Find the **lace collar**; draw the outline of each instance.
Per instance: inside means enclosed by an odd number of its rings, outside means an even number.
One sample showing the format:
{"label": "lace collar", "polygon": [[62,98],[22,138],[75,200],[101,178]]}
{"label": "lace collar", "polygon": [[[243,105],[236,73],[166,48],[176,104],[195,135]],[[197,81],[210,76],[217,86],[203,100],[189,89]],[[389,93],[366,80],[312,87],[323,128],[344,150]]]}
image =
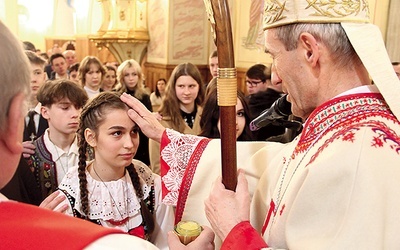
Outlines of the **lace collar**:
{"label": "lace collar", "polygon": [[[115,181],[105,182],[97,181],[86,171],[89,202],[89,219],[114,220],[119,221],[129,217],[138,217],[138,224],[140,224],[142,220],[140,212],[140,201],[137,196],[130,177],[128,173],[120,179]],[[81,213],[81,199],[79,185],[78,168],[76,165],[68,172],[59,187],[67,192],[75,198],[75,202],[74,209]],[[133,159],[133,163],[139,176],[145,200],[148,196],[154,183],[154,177],[150,169],[143,163]],[[113,201],[115,201],[116,206],[113,205]],[[88,167],[92,162],[88,162]]]}

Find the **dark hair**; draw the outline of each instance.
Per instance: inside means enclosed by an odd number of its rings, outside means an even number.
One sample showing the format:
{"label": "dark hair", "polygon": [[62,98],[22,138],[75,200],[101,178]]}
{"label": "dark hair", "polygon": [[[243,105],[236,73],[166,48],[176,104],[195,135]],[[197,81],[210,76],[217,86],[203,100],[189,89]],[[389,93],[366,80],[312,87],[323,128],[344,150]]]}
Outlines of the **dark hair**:
{"label": "dark hair", "polygon": [[[155,93],[155,94],[157,97],[161,97],[161,94],[156,84]],[[167,83],[166,79],[162,78],[161,78],[157,80],[157,83],[160,81],[164,81],[165,84],[167,84]]]}
{"label": "dark hair", "polygon": [[[201,133],[198,135],[210,138],[220,138],[220,133],[217,126],[220,115],[220,109],[217,102],[217,90],[216,86],[210,88],[205,101],[203,108],[203,110],[200,121]],[[242,102],[244,112],[245,120],[245,126],[243,131],[241,135],[236,139],[239,141],[252,141],[252,134],[249,128],[250,121],[250,111],[244,95],[241,91],[237,90],[237,95],[238,99]]]}
{"label": "dark hair", "polygon": [[70,41],[69,42],[66,47],[66,50],[74,50],[75,52],[75,47],[73,43]]}
{"label": "dark hair", "polygon": [[264,82],[269,79],[271,79],[271,73],[270,69],[266,66],[262,64],[256,64],[252,66],[247,70],[246,75],[248,78],[255,79],[259,79],[263,82]]}
{"label": "dark hair", "polygon": [[46,60],[46,63],[48,63],[49,59],[49,57],[47,53],[46,52],[42,52],[41,54],[40,52],[40,56]]}
{"label": "dark hair", "polygon": [[210,58],[218,57],[218,55],[217,50],[215,50],[210,54]]}
{"label": "dark hair", "polygon": [[34,44],[28,41],[23,41],[23,46],[24,50],[33,51],[31,52],[36,52],[36,49]]}
{"label": "dark hair", "polygon": [[75,62],[77,63],[73,63],[73,64],[69,66],[68,71],[71,72],[76,71],[78,72],[80,66],[80,62]]}
{"label": "dark hair", "polygon": [[44,65],[46,64],[46,60],[40,56],[39,56],[35,53],[29,50],[26,50],[25,53],[27,56],[31,64],[42,66],[44,70]]}
{"label": "dark hair", "polygon": [[107,65],[104,66],[107,71],[111,70],[115,72],[116,75],[117,69],[115,67]]}
{"label": "dark hair", "polygon": [[42,85],[37,94],[37,100],[44,106],[50,106],[55,103],[63,99],[64,98],[68,98],[74,106],[78,109],[82,108],[88,100],[88,97],[85,91],[79,86],[72,81],[65,79],[58,79],[60,80],[47,81]]}
{"label": "dark hair", "polygon": [[[78,171],[81,202],[82,216],[86,219],[89,212],[89,200],[87,187],[86,170],[86,163],[88,151],[90,147],[86,140],[84,134],[86,128],[91,129],[95,134],[97,138],[98,134],[98,128],[106,120],[105,116],[113,110],[123,110],[127,111],[128,107],[125,103],[121,101],[118,94],[114,92],[102,92],[87,103],[84,107],[81,114],[79,126],[77,134],[78,138],[79,154]],[[139,176],[133,164],[132,163],[125,168],[129,174],[137,196],[141,200],[143,200],[143,191],[140,182]],[[154,220],[151,213],[146,205],[141,201],[141,207],[143,219],[145,223],[147,231],[146,233],[151,234],[154,229]]]}
{"label": "dark hair", "polygon": [[53,64],[54,59],[62,57],[60,58],[64,58],[65,62],[66,61],[65,57],[60,53],[56,53],[52,55],[51,55],[49,59],[49,62],[52,66]]}

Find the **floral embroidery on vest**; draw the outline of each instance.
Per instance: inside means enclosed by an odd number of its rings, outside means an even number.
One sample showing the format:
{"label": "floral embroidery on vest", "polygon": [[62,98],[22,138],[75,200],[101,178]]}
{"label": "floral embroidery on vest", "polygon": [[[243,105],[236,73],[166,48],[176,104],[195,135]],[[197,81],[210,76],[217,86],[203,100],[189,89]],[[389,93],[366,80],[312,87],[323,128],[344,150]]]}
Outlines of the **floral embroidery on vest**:
{"label": "floral embroidery on vest", "polygon": [[38,186],[40,187],[43,199],[55,191],[58,186],[57,177],[57,173],[55,163],[52,158],[51,153],[47,149],[44,143],[44,139],[42,134],[37,140],[35,140],[34,144],[36,147],[35,153],[31,156],[28,162],[29,167],[33,172],[35,176]]}

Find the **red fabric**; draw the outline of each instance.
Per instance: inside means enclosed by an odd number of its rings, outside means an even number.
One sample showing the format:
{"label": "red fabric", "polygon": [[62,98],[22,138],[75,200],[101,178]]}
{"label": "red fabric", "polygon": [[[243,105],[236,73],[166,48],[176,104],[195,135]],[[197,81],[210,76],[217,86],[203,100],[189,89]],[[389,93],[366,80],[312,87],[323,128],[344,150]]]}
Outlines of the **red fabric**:
{"label": "red fabric", "polygon": [[[162,157],[160,157],[160,169],[161,177],[165,176],[169,170],[170,169],[168,164],[164,161]],[[165,129],[162,135],[160,146],[160,154],[164,147],[170,143],[170,141],[166,133],[166,131]],[[164,199],[166,195],[167,195],[169,191],[168,190],[165,186],[164,182],[162,182],[162,199]]]}
{"label": "red fabric", "polygon": [[275,215],[275,204],[273,200],[271,198],[270,207],[267,214],[266,219],[262,228],[262,232],[261,230],[262,235],[264,235],[266,229],[270,221],[272,213],[274,213],[274,217]]}
{"label": "red fabric", "polygon": [[187,165],[182,181],[179,192],[178,200],[177,202],[175,216],[175,225],[181,221],[184,212],[187,199],[190,190],[194,175],[196,171],[200,158],[208,144],[211,140],[207,138],[203,138],[198,144]]}
{"label": "red fabric", "polygon": [[230,232],[224,241],[221,247],[221,250],[229,250],[238,249],[242,250],[244,249],[249,250],[253,250],[264,248],[269,246],[264,242],[261,236],[251,225],[249,221],[245,221],[236,225]]}
{"label": "red fabric", "polygon": [[82,249],[101,237],[113,233],[123,233],[121,230],[105,228],[90,222],[68,216],[63,214],[40,208],[31,205],[9,201],[0,202],[0,240],[1,248],[8,249]]}
{"label": "red fabric", "polygon": [[144,227],[145,226],[141,225],[137,227],[130,230],[129,230],[128,234],[144,239],[145,239],[145,232]]}

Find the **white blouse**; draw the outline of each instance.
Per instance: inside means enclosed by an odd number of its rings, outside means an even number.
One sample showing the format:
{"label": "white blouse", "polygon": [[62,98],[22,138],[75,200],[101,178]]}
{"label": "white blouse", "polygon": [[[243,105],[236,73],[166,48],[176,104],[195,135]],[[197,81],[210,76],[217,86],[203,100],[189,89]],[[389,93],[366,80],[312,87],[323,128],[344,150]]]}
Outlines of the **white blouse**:
{"label": "white blouse", "polygon": [[[137,196],[128,172],[121,178],[115,181],[104,182],[93,179],[91,175],[86,171],[87,186],[89,199],[89,211],[88,218],[91,220],[99,220],[102,226],[113,228],[118,228],[126,232],[141,225],[143,221],[140,208],[140,200]],[[149,168],[143,163],[137,160],[132,161],[139,176],[144,196],[144,200],[149,197],[152,186],[154,186],[155,195],[154,212],[155,228],[150,240],[154,244],[161,249],[168,249],[167,232],[173,230],[174,222],[174,215],[173,208],[161,203],[161,180],[160,176],[153,174]],[[67,198],[63,204],[68,204],[68,208],[66,214],[73,216],[73,209],[82,214],[78,172],[78,166],[74,166],[66,175],[58,188],[75,198],[75,203],[73,208]],[[118,225],[115,223],[110,223],[110,220],[117,222],[128,220]],[[91,162],[86,163],[89,166]]]}

